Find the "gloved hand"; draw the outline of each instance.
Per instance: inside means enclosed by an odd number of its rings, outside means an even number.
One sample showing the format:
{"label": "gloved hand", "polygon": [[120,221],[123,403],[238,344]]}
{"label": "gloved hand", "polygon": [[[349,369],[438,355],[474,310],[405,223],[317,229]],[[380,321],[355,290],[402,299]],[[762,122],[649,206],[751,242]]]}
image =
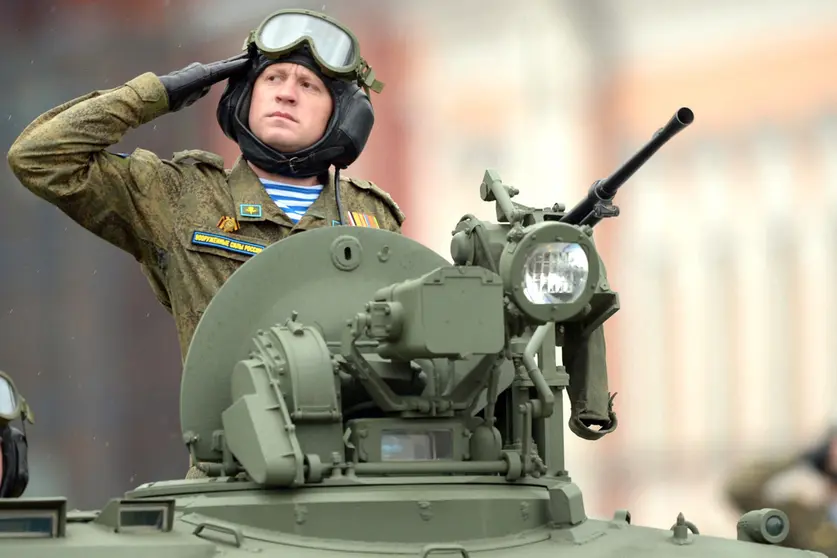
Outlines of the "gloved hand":
{"label": "gloved hand", "polygon": [[175,112],[191,105],[206,95],[214,84],[246,70],[250,63],[250,55],[248,51],[227,59],[207,64],[194,62],[184,68],[162,76],[158,76],[165,88],[168,96],[169,112]]}

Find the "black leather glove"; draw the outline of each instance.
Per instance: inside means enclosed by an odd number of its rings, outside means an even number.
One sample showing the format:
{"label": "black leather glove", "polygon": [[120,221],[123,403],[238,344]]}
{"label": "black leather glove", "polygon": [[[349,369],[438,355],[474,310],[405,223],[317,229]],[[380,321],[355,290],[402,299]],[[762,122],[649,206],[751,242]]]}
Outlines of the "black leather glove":
{"label": "black leather glove", "polygon": [[250,53],[243,53],[228,59],[207,64],[195,62],[181,69],[163,76],[158,76],[165,88],[168,96],[169,112],[175,112],[191,105],[206,95],[214,84],[246,70],[250,63]]}

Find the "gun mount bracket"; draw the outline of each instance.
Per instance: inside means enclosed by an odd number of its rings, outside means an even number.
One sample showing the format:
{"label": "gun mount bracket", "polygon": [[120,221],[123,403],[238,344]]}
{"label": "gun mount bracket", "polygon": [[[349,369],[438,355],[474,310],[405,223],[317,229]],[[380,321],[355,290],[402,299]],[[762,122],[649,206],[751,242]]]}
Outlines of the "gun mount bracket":
{"label": "gun mount bracket", "polygon": [[593,213],[596,218],[601,219],[614,217],[618,217],[620,213],[620,208],[609,201],[601,200],[594,205]]}

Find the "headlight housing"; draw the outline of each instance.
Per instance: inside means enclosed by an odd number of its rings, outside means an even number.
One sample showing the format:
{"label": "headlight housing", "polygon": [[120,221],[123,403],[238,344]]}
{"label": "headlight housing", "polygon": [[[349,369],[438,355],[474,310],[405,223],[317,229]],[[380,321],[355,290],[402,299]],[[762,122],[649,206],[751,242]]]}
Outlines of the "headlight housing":
{"label": "headlight housing", "polygon": [[499,270],[506,291],[514,303],[530,318],[541,323],[567,321],[579,315],[590,301],[599,283],[600,273],[599,259],[593,243],[587,234],[575,226],[555,221],[548,221],[529,227],[519,242],[508,244],[501,254]]}

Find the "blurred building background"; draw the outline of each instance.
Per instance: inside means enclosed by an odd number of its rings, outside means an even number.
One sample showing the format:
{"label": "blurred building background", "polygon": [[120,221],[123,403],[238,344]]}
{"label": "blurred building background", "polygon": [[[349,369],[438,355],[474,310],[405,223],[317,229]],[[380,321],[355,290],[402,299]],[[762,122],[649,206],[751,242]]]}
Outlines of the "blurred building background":
{"label": "blurred building background", "polygon": [[[589,515],[609,517],[615,508],[629,508],[636,523],[668,528],[680,510],[705,533],[734,537],[736,516],[719,492],[722,478],[746,458],[800,449],[819,436],[835,409],[837,301],[831,287],[837,280],[837,8],[833,0],[694,2],[650,0],[530,0],[513,6],[499,0],[330,0],[306,1],[146,0],[139,2],[92,0],[0,1],[0,73],[0,145],[5,151],[25,125],[47,109],[91,90],[114,87],[145,71],[163,74],[197,60],[206,62],[235,54],[250,30],[271,10],[294,6],[324,10],[351,25],[385,88],[375,99],[377,125],[363,157],[349,170],[387,188],[409,216],[404,231],[447,257],[451,229],[465,212],[491,219],[494,207],[479,200],[478,187],[486,167],[496,168],[505,181],[521,189],[520,201],[540,206],[575,203],[594,179],[606,177],[684,105],[695,111],[695,123],[665,146],[619,193],[620,217],[600,224],[596,235],[623,308],[607,325],[609,364],[620,422],[619,431],[594,444],[568,434],[568,467],[584,492]],[[67,494],[73,507],[93,507],[141,482],[183,476],[187,466],[178,415],[180,358],[172,319],[157,303],[133,258],[97,239],[22,188],[3,164],[0,181],[0,369],[10,372],[35,409],[37,422],[30,428],[31,495]],[[237,152],[215,125],[215,107],[221,84],[196,106],[138,129],[116,147],[123,152],[140,145],[166,158],[179,149],[198,148],[220,152],[231,165]]]}

